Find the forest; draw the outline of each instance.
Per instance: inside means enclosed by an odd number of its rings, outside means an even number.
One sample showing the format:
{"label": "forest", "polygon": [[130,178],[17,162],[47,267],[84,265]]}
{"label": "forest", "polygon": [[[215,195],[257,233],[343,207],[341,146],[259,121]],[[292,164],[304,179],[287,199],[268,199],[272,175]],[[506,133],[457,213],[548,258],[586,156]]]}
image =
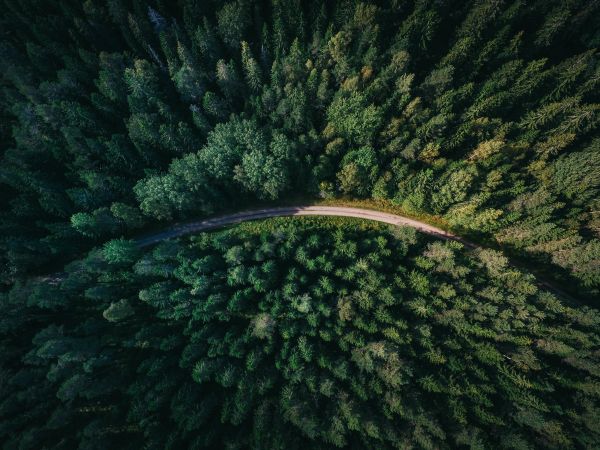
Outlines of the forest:
{"label": "forest", "polygon": [[[323,449],[445,448],[600,448],[600,1],[592,0],[0,0],[0,447],[8,449],[134,448]],[[318,202],[366,202],[441,226],[479,245],[476,250],[400,228],[347,219],[276,219],[239,225],[140,248],[137,236],[182,222],[258,206]],[[539,275],[570,295],[564,298],[542,285]]]}
{"label": "forest", "polygon": [[7,383],[7,396],[0,405],[0,439],[6,439],[8,448],[82,448],[188,448],[269,449],[338,448],[373,449],[416,448],[597,448],[600,443],[600,363],[600,312],[589,307],[574,308],[534,285],[532,276],[511,268],[502,254],[488,249],[467,253],[461,244],[425,239],[412,228],[389,229],[354,219],[285,219],[281,218],[193,236],[189,240],[165,241],[147,252],[123,239],[111,240],[79,261],[69,264],[60,281],[40,279],[18,286],[2,301],[3,360],[26,352],[19,372]]}

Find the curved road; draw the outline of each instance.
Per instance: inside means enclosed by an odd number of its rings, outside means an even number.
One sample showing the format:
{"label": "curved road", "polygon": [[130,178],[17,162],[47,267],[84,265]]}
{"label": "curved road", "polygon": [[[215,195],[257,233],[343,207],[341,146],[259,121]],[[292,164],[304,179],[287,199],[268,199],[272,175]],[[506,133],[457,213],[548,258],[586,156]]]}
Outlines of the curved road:
{"label": "curved road", "polygon": [[[252,220],[257,220],[274,217],[291,216],[336,216],[366,219],[398,226],[406,226],[414,228],[421,232],[443,239],[457,241],[469,248],[474,249],[482,247],[461,237],[423,222],[398,215],[366,209],[346,207],[324,206],[294,206],[290,207],[278,207],[250,210],[232,214],[224,215],[208,219],[173,225],[164,231],[152,233],[135,239],[140,247],[146,247],[167,239],[176,238],[186,235]],[[581,303],[565,292],[557,288],[551,283],[536,276],[538,286],[550,291],[575,303]],[[511,260],[512,265],[530,272],[532,271]]]}
{"label": "curved road", "polygon": [[458,241],[471,248],[477,248],[474,244],[460,237],[428,224],[401,216],[372,210],[347,207],[319,206],[297,206],[293,207],[280,207],[252,210],[226,215],[204,220],[175,225],[164,231],[147,235],[135,240],[142,247],[151,245],[166,239],[181,237],[185,235],[217,228],[246,221],[285,216],[336,216],[366,219],[398,226],[406,226],[414,228],[420,231],[440,238]]}
{"label": "curved road", "polygon": [[[443,239],[458,241],[468,248],[475,249],[482,247],[451,233],[423,222],[398,215],[366,209],[346,207],[324,206],[294,206],[290,207],[277,207],[251,210],[216,217],[208,219],[172,225],[165,230],[144,235],[133,240],[141,247],[146,247],[168,239],[181,237],[186,235],[252,220],[257,220],[274,217],[291,216],[336,216],[356,218],[376,221],[397,226],[405,226],[414,228],[421,232]],[[561,297],[568,299],[577,304],[581,304],[581,302],[540,277],[536,276],[538,286],[550,291]],[[56,283],[62,281],[63,273],[59,273],[41,278]],[[510,260],[512,265],[531,273],[530,269]]]}

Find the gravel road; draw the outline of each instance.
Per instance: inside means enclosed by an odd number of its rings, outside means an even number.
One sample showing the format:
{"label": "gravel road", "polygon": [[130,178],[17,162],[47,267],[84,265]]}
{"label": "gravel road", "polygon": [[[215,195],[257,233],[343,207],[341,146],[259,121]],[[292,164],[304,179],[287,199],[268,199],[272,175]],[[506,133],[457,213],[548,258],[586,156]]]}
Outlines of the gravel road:
{"label": "gravel road", "polygon": [[[250,210],[216,217],[208,219],[188,222],[180,224],[174,224],[162,231],[151,233],[134,239],[141,248],[153,245],[161,241],[248,221],[264,219],[273,217],[294,216],[332,216],[358,218],[380,222],[398,226],[405,226],[414,228],[421,232],[443,239],[457,241],[471,249],[483,248],[463,238],[431,225],[399,215],[358,208],[329,206],[295,206],[291,207],[279,207]],[[543,278],[536,276],[538,286],[550,291],[559,296],[580,304],[578,300],[561,290]],[[49,280],[55,283],[61,282],[64,277],[65,273],[58,273],[40,278],[44,280]],[[512,265],[531,273],[531,270],[511,260]]]}
{"label": "gravel road", "polygon": [[474,244],[448,232],[425,223],[398,215],[358,208],[326,206],[296,206],[294,207],[281,207],[250,210],[203,220],[174,225],[163,231],[141,237],[137,241],[140,246],[149,246],[166,239],[175,238],[194,233],[213,229],[246,221],[285,216],[336,216],[357,218],[381,222],[397,226],[406,226],[414,228],[420,231],[440,238],[458,241],[471,248],[476,248]]}
{"label": "gravel road", "polygon": [[[274,217],[293,216],[332,216],[347,217],[371,220],[398,226],[405,226],[414,228],[421,232],[443,239],[457,241],[471,249],[482,247],[463,238],[431,225],[399,215],[358,208],[329,206],[293,206],[291,207],[279,207],[250,210],[216,217],[208,219],[172,225],[166,230],[146,235],[136,239],[139,247],[146,247],[167,239],[175,238],[199,232],[252,220],[257,220]],[[538,286],[577,303],[580,302],[541,277],[537,277]],[[530,270],[511,260],[512,265],[530,272]]]}

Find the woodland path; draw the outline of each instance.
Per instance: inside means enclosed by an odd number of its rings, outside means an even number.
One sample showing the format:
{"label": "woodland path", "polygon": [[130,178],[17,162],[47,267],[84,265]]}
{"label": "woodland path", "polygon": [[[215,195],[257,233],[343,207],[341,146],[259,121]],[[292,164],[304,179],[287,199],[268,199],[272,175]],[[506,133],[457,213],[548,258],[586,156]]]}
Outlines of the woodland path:
{"label": "woodland path", "polygon": [[[426,223],[395,214],[381,212],[369,209],[335,206],[291,206],[256,209],[219,216],[213,218],[172,225],[165,230],[145,235],[134,240],[142,247],[146,247],[167,239],[176,238],[198,232],[210,230],[247,221],[286,216],[334,216],[364,219],[390,224],[396,226],[405,226],[414,228],[421,232],[443,239],[456,241],[471,249],[483,248],[483,247],[456,235]],[[550,291],[559,296],[570,300],[576,303],[580,302],[551,283],[536,276],[538,286]],[[529,271],[530,270],[511,260],[513,266]]]}
{"label": "woodland path", "polygon": [[[336,206],[308,206],[291,206],[256,209],[218,216],[213,218],[172,225],[163,230],[147,234],[133,239],[140,247],[147,247],[168,239],[176,238],[195,233],[253,220],[257,220],[275,217],[294,216],[332,216],[358,218],[385,223],[396,226],[406,226],[435,237],[459,242],[469,249],[478,249],[483,247],[461,237],[426,223],[395,214],[386,213],[368,209]],[[536,275],[536,285],[574,303],[581,304],[581,302],[540,277]],[[66,274],[62,272],[40,278],[44,280],[59,284]],[[511,265],[532,273],[530,268],[511,260]]]}
{"label": "woodland path", "polygon": [[424,233],[444,239],[458,241],[471,248],[476,248],[476,245],[458,236],[423,222],[398,215],[366,209],[347,207],[325,206],[294,206],[292,207],[279,207],[250,210],[203,220],[174,225],[163,231],[149,234],[137,239],[136,242],[142,247],[155,244],[166,239],[175,238],[190,234],[248,221],[274,217],[291,216],[335,216],[357,218],[381,222],[397,226],[406,226],[414,228]]}

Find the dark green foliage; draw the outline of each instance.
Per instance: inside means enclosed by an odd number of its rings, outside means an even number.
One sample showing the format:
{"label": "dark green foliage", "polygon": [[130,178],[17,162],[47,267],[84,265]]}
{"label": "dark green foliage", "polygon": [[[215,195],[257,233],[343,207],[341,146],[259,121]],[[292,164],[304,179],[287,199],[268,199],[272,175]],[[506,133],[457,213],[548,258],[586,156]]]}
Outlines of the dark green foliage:
{"label": "dark green foliage", "polygon": [[[550,264],[559,280],[579,283],[580,293],[598,294],[597,258],[577,271],[569,254],[598,246],[598,130],[599,125],[597,48],[600,42],[598,4],[581,0],[520,2],[326,2],[185,1],[180,3],[103,0],[42,2],[4,0],[1,55],[2,166],[0,173],[3,279],[8,285],[20,276],[61,259],[68,260],[87,247],[159,220],[209,213],[251,201],[282,199],[291,194],[370,197],[393,202],[412,212],[442,215],[454,228],[511,244],[511,250],[537,263]],[[552,212],[539,215],[537,210],[514,213],[514,202],[540,191],[551,193]]]}
{"label": "dark green foliage", "polygon": [[486,249],[468,255],[460,244],[418,239],[414,229],[389,230],[357,221],[314,219],[273,219],[258,225],[250,223],[225,231],[193,237],[187,242],[165,242],[146,254],[134,253],[126,241],[114,241],[72,266],[57,279],[41,280],[17,287],[2,301],[2,316],[29,321],[27,328],[3,320],[2,332],[4,374],[0,407],[0,436],[9,448],[20,446],[62,448],[93,446],[93,441],[116,448],[357,448],[457,448],[476,441],[482,448],[596,448],[600,443],[598,416],[600,317],[594,309],[569,307],[550,294],[537,288],[532,277],[509,267],[503,255]]}
{"label": "dark green foliage", "polygon": [[[496,245],[546,271],[567,288],[594,301],[600,296],[600,64],[600,2],[584,0],[354,1],[156,0],[0,0],[0,441],[8,448],[467,448],[599,448],[598,311],[566,306],[509,265],[502,254],[487,250],[468,255],[453,244],[419,242],[412,232],[395,229],[396,239],[382,230],[313,222],[253,226],[193,238],[192,243],[164,242],[145,255],[130,238],[141,229],[176,220],[300,196],[374,198],[395,204],[412,214],[437,216],[457,232]],[[63,273],[54,273],[64,262],[74,260]],[[82,262],[76,258],[96,247]]]}

